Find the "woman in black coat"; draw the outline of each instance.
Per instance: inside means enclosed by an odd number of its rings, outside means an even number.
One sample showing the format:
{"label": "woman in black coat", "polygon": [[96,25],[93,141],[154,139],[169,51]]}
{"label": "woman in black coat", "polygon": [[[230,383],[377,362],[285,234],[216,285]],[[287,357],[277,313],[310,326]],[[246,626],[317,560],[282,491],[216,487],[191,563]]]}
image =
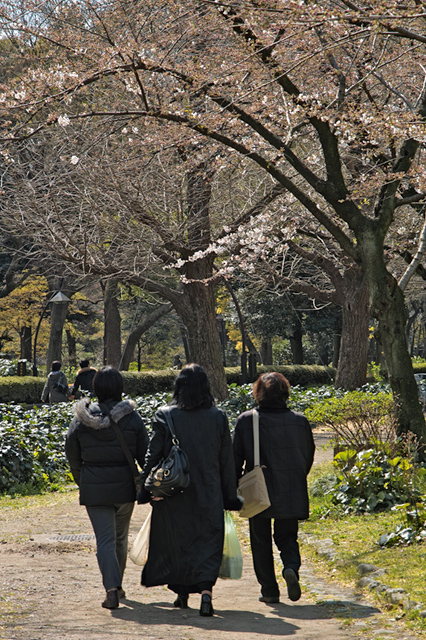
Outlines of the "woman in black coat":
{"label": "woman in black coat", "polygon": [[[307,476],[312,466],[315,448],[311,428],[307,419],[301,414],[291,411],[287,406],[290,386],[288,380],[281,374],[273,372],[261,375],[254,384],[253,395],[259,406],[260,463],[263,468],[271,505],[268,509],[249,519],[251,545],[255,572],[261,587],[260,601],[270,603],[279,602],[279,589],[275,574],[270,521],[274,518],[274,540],[279,550],[283,564],[283,576],[286,582],[289,598],[293,601],[300,599],[299,570],[301,562],[298,541],[298,521],[308,518],[309,508],[307,485]],[[237,477],[252,470],[254,465],[253,424],[251,410],[239,415],[233,435],[233,446]]]}
{"label": "woman in black coat", "polygon": [[90,399],[84,399],[76,404],[76,415],[69,428],[66,438],[66,453],[74,479],[80,490],[80,504],[85,505],[96,536],[98,562],[107,596],[102,603],[103,608],[113,609],[119,607],[119,598],[126,596],[121,585],[126,564],[129,526],[136,496],[134,477],[122,447],[111,425],[112,420],[117,424],[131,453],[142,468],[148,444],[148,436],[143,422],[132,401],[122,400],[123,382],[121,374],[111,367],[103,367],[94,375],[93,386],[99,403],[90,403]]}
{"label": "woman in black coat", "polygon": [[222,558],[224,535],[224,509],[240,509],[242,504],[237,497],[231,438],[226,415],[215,407],[206,372],[198,365],[192,364],[183,368],[176,380],[171,406],[157,411],[153,424],[153,431],[142,475],[143,481],[162,458],[168,455],[172,445],[170,432],[163,412],[169,410],[181,449],[188,455],[190,468],[190,485],[185,491],[170,498],[155,498],[144,488],[138,498],[140,504],[151,500],[153,507],[148,561],[143,569],[141,583],[147,587],[165,584],[178,595],[174,603],[176,607],[187,608],[189,593],[201,593],[200,616],[213,616],[212,590],[218,576]]}

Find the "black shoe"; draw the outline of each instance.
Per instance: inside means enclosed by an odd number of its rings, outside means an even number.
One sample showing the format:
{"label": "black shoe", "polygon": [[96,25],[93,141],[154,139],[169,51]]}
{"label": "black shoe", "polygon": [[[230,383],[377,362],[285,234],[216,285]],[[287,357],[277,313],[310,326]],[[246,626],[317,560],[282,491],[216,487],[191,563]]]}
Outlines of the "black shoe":
{"label": "black shoe", "polygon": [[123,599],[126,598],[126,594],[123,588],[119,587],[121,588],[118,588],[118,595],[119,599]]}
{"label": "black shoe", "polygon": [[210,595],[206,593],[204,593],[201,598],[200,615],[201,616],[207,617],[209,616],[213,616],[214,612],[212,604],[212,599]]}
{"label": "black shoe", "polygon": [[259,597],[259,601],[261,602],[270,604],[279,602],[279,596],[263,596],[263,595]]}
{"label": "black shoe", "polygon": [[178,594],[177,598],[176,599],[173,604],[174,604],[174,607],[178,607],[184,609],[188,608],[188,595],[184,595]]}
{"label": "black shoe", "polygon": [[299,600],[301,596],[301,590],[297,574],[293,569],[289,568],[283,571],[283,577],[287,584],[288,596],[290,600],[295,601]]}
{"label": "black shoe", "polygon": [[119,607],[119,598],[117,589],[115,589],[107,591],[105,600],[101,603],[103,608],[111,609],[115,609]]}

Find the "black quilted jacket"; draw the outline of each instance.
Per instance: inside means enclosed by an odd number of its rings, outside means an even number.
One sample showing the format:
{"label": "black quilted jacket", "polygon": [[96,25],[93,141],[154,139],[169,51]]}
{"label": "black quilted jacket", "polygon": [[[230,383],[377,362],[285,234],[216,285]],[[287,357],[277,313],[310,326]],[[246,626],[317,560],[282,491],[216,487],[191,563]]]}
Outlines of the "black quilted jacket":
{"label": "black quilted jacket", "polygon": [[[109,417],[103,414],[97,403],[91,403],[86,398],[76,404],[76,415],[71,424],[67,433],[65,447],[67,456],[74,479],[80,489],[80,504],[92,506],[129,503],[136,499],[133,475],[122,448],[111,426]],[[121,430],[129,448],[134,457],[142,468],[148,444],[148,435],[141,417],[131,401],[125,400],[120,402],[110,401],[105,402],[113,418]]]}
{"label": "black quilted jacket", "polygon": [[[263,517],[306,519],[309,514],[309,504],[307,486],[307,476],[312,466],[315,448],[310,424],[304,416],[288,409],[274,409],[266,407],[259,407],[260,463],[265,466],[264,473],[271,503],[271,507],[262,513]],[[254,467],[254,451],[251,410],[238,416],[233,436],[233,447],[237,478]]]}

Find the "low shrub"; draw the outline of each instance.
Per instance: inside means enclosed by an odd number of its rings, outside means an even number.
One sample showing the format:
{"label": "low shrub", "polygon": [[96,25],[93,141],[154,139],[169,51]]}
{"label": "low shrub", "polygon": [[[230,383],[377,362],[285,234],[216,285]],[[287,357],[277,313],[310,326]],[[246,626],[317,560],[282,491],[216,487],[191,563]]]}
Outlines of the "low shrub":
{"label": "low shrub", "polygon": [[[175,379],[179,371],[172,369],[158,371],[143,371],[139,372],[129,371],[121,371],[124,381],[124,392],[131,397],[172,391]],[[15,375],[11,377],[0,377],[0,403],[16,403],[39,404],[46,378],[29,376],[19,377]],[[299,366],[271,367],[258,367],[258,374],[268,371],[276,370],[282,372],[289,380],[292,386],[299,385],[303,386],[331,383],[334,377],[334,370],[329,367],[313,366]],[[239,367],[225,369],[228,384],[241,384],[241,372]]]}
{"label": "low shrub", "polygon": [[343,507],[345,513],[361,513],[388,510],[395,505],[403,503],[416,504],[421,496],[421,489],[419,485],[415,466],[411,458],[400,455],[394,456],[389,445],[379,441],[374,449],[359,451],[348,449],[337,454],[334,458],[334,463],[338,470],[337,477],[339,482],[329,491],[333,503]]}
{"label": "low shrub", "polygon": [[22,485],[29,485],[38,489],[69,479],[68,467],[64,452],[64,437],[70,421],[73,415],[73,405],[59,404],[51,407],[31,408],[17,405],[13,406],[2,404],[0,408],[0,493],[13,490]]}
{"label": "low shrub", "polygon": [[336,447],[342,449],[350,449],[356,452],[371,448],[377,448],[379,443],[386,443],[391,447],[397,442],[396,431],[395,405],[391,394],[380,387],[378,391],[374,389],[379,385],[367,385],[361,390],[346,392],[337,391],[333,396],[324,394],[324,398],[305,408],[306,417],[313,423],[320,423],[326,425],[333,431]]}

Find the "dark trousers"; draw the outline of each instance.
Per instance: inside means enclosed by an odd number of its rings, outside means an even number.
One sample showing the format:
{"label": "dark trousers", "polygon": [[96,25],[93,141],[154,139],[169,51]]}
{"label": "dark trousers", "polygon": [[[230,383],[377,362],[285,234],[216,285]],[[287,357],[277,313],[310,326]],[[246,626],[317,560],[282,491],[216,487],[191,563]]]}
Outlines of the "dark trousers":
{"label": "dark trousers", "polygon": [[[275,574],[272,541],[272,519],[258,515],[249,519],[251,549],[253,557],[254,570],[258,581],[261,586],[261,593],[265,596],[279,596],[279,588]],[[274,529],[273,538],[278,549],[285,569],[292,568],[298,574],[301,563],[298,541],[298,519],[274,519]]]}
{"label": "dark trousers", "polygon": [[134,506],[133,502],[113,505],[97,506],[86,506],[87,512],[91,521],[96,538],[98,563],[102,576],[103,584],[106,590],[121,587],[126,564],[128,547],[128,534],[130,521]]}

